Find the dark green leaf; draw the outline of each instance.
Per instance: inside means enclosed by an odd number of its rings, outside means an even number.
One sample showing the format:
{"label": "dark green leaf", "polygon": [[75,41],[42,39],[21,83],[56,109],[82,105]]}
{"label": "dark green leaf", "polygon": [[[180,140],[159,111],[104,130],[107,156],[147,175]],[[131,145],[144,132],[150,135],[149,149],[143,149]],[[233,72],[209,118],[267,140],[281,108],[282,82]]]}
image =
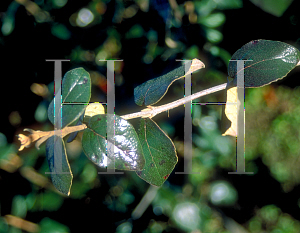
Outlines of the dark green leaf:
{"label": "dark green leaf", "polygon": [[88,158],[94,162],[97,165],[104,168],[107,167],[107,163],[111,163],[113,159],[115,160],[115,168],[121,170],[142,170],[145,164],[145,161],[140,143],[137,135],[135,130],[131,124],[127,121],[120,117],[115,114],[115,129],[114,144],[115,142],[114,151],[114,158],[110,157],[107,160],[106,149],[107,139],[106,135],[107,119],[107,115],[96,115],[91,117],[87,126],[88,128],[84,130],[82,141],[83,149]]}
{"label": "dark green leaf", "polygon": [[[213,5],[215,9],[216,8],[222,10],[231,9],[235,9],[242,8],[243,6],[243,1],[241,0],[217,0],[219,1],[215,1],[214,4],[210,4]],[[216,6],[214,5],[215,3],[216,5]],[[211,3],[210,1],[209,3]]]}
{"label": "dark green leaf", "polygon": [[185,67],[184,65],[168,73],[157,78],[152,79],[138,86],[134,89],[134,95],[135,103],[140,106],[144,105],[146,106],[154,104],[161,100],[166,93],[170,85],[175,81],[181,78],[185,75]]}
{"label": "dark green leaf", "polygon": [[68,227],[62,224],[47,217],[45,219],[44,217],[40,223],[39,222],[40,230],[39,232],[44,233],[69,233],[70,231]]}
{"label": "dark green leaf", "polygon": [[156,186],[161,186],[166,180],[170,174],[173,170],[178,160],[177,157],[175,147],[173,143],[170,138],[166,135],[154,121],[149,118],[142,118],[138,134],[142,145],[143,151],[146,161],[145,168],[141,171],[137,171],[136,174],[149,183]]}
{"label": "dark green leaf", "polygon": [[47,191],[39,193],[40,194],[35,195],[33,200],[30,200],[34,203],[32,206],[31,211],[38,211],[42,209],[44,210],[42,211],[57,211],[62,205],[64,201],[64,197],[63,196],[49,190],[49,192],[47,189]]}
{"label": "dark green leaf", "polygon": [[[244,71],[245,83],[245,87],[258,87],[263,86],[275,81],[284,77],[296,66],[300,59],[300,54],[299,50],[292,46],[283,42],[266,40],[255,40],[248,43],[234,53],[231,60],[253,60],[251,61],[246,61]],[[237,81],[237,61],[230,61],[228,67],[228,73],[231,78],[235,78],[234,79],[235,86]]]}
{"label": "dark green leaf", "polygon": [[[55,135],[51,137],[46,141],[46,156],[47,158],[50,171],[51,179],[53,184],[57,190],[66,195],[70,195],[70,190],[72,183],[72,179],[73,177],[68,160],[64,143],[61,137]],[[62,146],[61,151],[59,146],[58,145],[60,142]]]}
{"label": "dark green leaf", "polygon": [[[66,73],[62,81],[62,128],[72,123],[78,119],[83,113],[86,107],[89,102],[91,94],[91,82],[90,78],[89,73],[82,68],[76,68]],[[54,98],[49,106],[48,111],[48,117],[50,121],[54,124]],[[65,104],[63,103],[77,103],[75,104]],[[56,118],[59,119],[59,117]]]}

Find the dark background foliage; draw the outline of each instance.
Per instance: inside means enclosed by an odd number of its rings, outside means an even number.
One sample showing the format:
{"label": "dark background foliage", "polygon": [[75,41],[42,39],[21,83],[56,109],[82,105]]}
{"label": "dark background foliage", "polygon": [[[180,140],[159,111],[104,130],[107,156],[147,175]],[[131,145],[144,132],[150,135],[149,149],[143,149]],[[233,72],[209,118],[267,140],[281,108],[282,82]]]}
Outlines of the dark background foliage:
{"label": "dark background foliage", "polygon": [[[211,1],[169,1],[165,0],[145,1],[120,1],[116,0],[74,1],[51,0],[19,1],[0,1],[1,30],[0,39],[1,62],[1,130],[2,146],[0,160],[0,216],[14,215],[39,225],[42,232],[91,232],[103,230],[107,232],[218,232],[276,232],[296,232],[299,225],[299,174],[292,171],[299,170],[298,130],[288,142],[282,137],[289,128],[298,128],[299,78],[299,67],[291,72],[286,79],[266,87],[250,90],[246,94],[253,109],[245,109],[250,119],[248,131],[249,139],[246,151],[246,170],[255,172],[254,176],[226,174],[235,169],[234,142],[229,139],[224,142],[229,149],[225,152],[217,148],[216,140],[220,140],[220,106],[198,106],[193,113],[200,112],[194,123],[195,130],[193,170],[203,172],[199,175],[174,175],[175,171],[183,171],[183,154],[182,150],[184,113],[183,107],[170,111],[170,118],[165,114],[153,118],[169,135],[177,147],[179,161],[173,173],[140,218],[130,216],[150,186],[129,172],[122,175],[94,175],[98,171],[78,148],[79,154],[70,152],[74,181],[70,199],[60,195],[47,186],[36,185],[23,168],[30,167],[44,176],[47,169],[43,148],[39,151],[32,147],[21,152],[17,151],[19,144],[15,136],[25,128],[51,130],[51,125],[44,115],[53,94],[54,64],[45,59],[70,59],[70,62],[63,62],[63,74],[72,68],[83,67],[91,74],[93,84],[91,101],[106,102],[106,65],[98,59],[122,59],[124,62],[116,62],[116,114],[120,115],[141,110],[134,104],[133,89],[139,84],[168,72],[181,64],[175,59],[191,59],[195,57],[203,61],[207,67],[193,76],[193,92],[226,82],[227,64],[232,54],[243,45],[254,39],[265,39],[286,42],[300,49],[299,1],[294,1],[284,10],[284,4],[272,5],[271,0],[260,3],[272,9],[281,9],[282,15],[275,15],[252,3],[258,1]],[[213,202],[211,198],[212,188],[216,181],[226,182],[224,186],[234,190],[224,202]],[[159,105],[183,97],[183,82],[177,81]],[[185,226],[185,219],[176,213],[181,207],[186,216],[198,207],[201,221]],[[91,24],[79,26],[76,20],[82,7],[88,9],[95,17]],[[11,160],[11,154],[21,159],[23,164],[11,170],[2,162]],[[11,227],[1,217],[0,232],[23,232],[19,228]],[[200,101],[221,101],[223,94],[219,93]],[[42,84],[47,93],[37,94],[34,84]],[[209,129],[198,122],[212,121],[217,127]],[[272,151],[272,143],[280,146]],[[183,203],[191,206],[179,206]]]}

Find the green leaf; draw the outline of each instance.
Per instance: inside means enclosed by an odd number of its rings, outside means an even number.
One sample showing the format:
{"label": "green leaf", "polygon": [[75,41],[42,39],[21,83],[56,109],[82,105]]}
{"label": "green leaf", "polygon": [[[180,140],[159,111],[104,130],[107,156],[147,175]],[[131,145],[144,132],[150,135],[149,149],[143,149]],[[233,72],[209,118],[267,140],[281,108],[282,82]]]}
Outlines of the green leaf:
{"label": "green leaf", "polygon": [[[234,53],[231,60],[253,60],[251,61],[246,61],[244,67],[245,87],[258,87],[263,86],[283,78],[296,66],[300,59],[300,54],[299,50],[292,46],[283,42],[266,40],[255,40],[248,43]],[[228,73],[231,78],[235,78],[234,79],[235,86],[237,81],[237,61],[230,61],[228,67]]]}
{"label": "green leaf", "polygon": [[[53,184],[57,190],[66,195],[70,195],[70,190],[72,183],[72,179],[73,177],[68,160],[64,143],[61,137],[55,135],[51,137],[46,141],[46,156],[47,158],[50,171],[51,179]],[[62,147],[60,152],[59,142],[60,143],[62,143]]]}
{"label": "green leaf", "polygon": [[71,33],[65,25],[61,24],[56,24],[52,26],[51,31],[53,35],[60,39],[65,40],[69,40],[71,37]]}
{"label": "green leaf", "polygon": [[44,217],[40,223],[39,222],[40,230],[39,232],[46,233],[69,233],[70,231],[68,227],[62,224],[47,217],[45,219]]}
{"label": "green leaf", "polygon": [[161,186],[166,180],[170,174],[173,170],[178,161],[174,144],[171,140],[160,128],[154,121],[149,118],[142,118],[138,134],[142,145],[143,151],[146,161],[145,168],[141,171],[136,171],[137,175],[149,183],[156,186]]}
{"label": "green leaf", "polygon": [[16,195],[13,199],[11,213],[13,215],[21,218],[25,218],[27,213],[27,209],[26,200],[23,196],[19,195]]}
{"label": "green leaf", "polygon": [[283,14],[288,8],[293,1],[294,0],[276,0],[278,1],[270,0],[249,0],[258,7],[259,7],[266,12],[278,17],[282,16]]}
{"label": "green leaf", "polygon": [[152,79],[138,86],[134,89],[134,95],[135,103],[140,106],[144,105],[146,106],[154,104],[161,100],[166,93],[170,85],[175,81],[185,76],[185,67],[184,65],[177,68],[170,72],[157,78]]}
{"label": "green leaf", "polygon": [[224,14],[219,12],[220,13],[217,13],[211,14],[206,17],[202,18],[199,19],[199,23],[203,24],[205,26],[212,28],[218,27],[222,25],[225,21],[225,16]]}
{"label": "green leaf", "polygon": [[242,8],[243,6],[243,1],[241,0],[216,0],[218,1],[213,1],[214,4],[216,4],[215,8],[222,10],[231,9],[235,9]]}
{"label": "green leaf", "polygon": [[[89,102],[91,94],[91,82],[89,73],[82,68],[77,68],[67,72],[64,77],[62,81],[62,128],[72,123],[78,119],[83,113],[86,107]],[[54,98],[49,106],[48,111],[48,117],[50,121],[54,124]],[[65,103],[77,103],[75,104],[63,104]],[[59,117],[56,118],[59,120]]]}
{"label": "green leaf", "polygon": [[[111,157],[107,158],[106,151],[107,139],[106,135],[107,119],[107,115],[94,115],[96,116],[91,117],[87,126],[88,128],[84,130],[82,140],[82,144],[84,152],[90,160],[100,167],[107,168],[107,163],[111,163],[113,159],[115,160],[115,168],[121,170],[142,170],[145,164],[145,161],[142,150],[136,131],[130,123],[119,116],[115,115],[115,119],[114,154],[114,159]],[[108,115],[112,116],[114,115],[109,114]]]}
{"label": "green leaf", "polygon": [[134,95],[135,103],[138,105],[142,106],[143,104],[147,106],[150,105],[154,104],[161,100],[166,93],[170,85],[175,81],[181,78],[185,77],[185,75],[187,74],[191,74],[192,72],[196,71],[205,67],[204,63],[197,59],[193,59],[187,73],[185,74],[185,65],[181,66],[178,68],[168,73],[157,78],[152,79],[138,86],[134,89]]}
{"label": "green leaf", "polygon": [[57,211],[62,205],[64,201],[64,197],[54,192],[45,190],[47,191],[40,193],[35,196],[34,197],[34,204],[31,209],[31,211],[41,211],[39,210],[48,211]]}

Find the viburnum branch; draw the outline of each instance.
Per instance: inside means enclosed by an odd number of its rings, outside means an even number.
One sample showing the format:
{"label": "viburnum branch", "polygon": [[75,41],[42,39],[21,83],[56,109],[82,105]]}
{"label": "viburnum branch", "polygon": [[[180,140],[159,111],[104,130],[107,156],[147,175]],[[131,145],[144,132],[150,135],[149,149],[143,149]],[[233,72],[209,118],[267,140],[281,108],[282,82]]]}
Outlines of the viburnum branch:
{"label": "viburnum branch", "polygon": [[148,106],[148,108],[144,109],[140,112],[138,112],[121,116],[122,118],[127,120],[128,119],[139,118],[137,117],[147,118],[147,117],[151,118],[160,113],[174,108],[189,102],[200,97],[213,93],[226,89],[227,83],[225,83],[220,85],[204,90],[183,98],[167,104],[155,107],[153,106]]}
{"label": "viburnum branch", "polygon": [[[164,105],[155,107],[153,106],[147,106],[147,108],[139,112],[129,114],[121,116],[124,119],[131,119],[140,117],[145,118],[151,118],[158,114],[169,110],[189,102],[200,97],[222,90],[226,88],[227,83],[225,83],[199,92],[194,94]],[[22,134],[17,135],[18,139],[21,141],[21,145],[19,151],[23,150],[25,146],[27,148],[36,141],[35,145],[38,150],[40,145],[52,136],[56,135],[63,138],[67,135],[74,132],[83,130],[87,128],[87,124],[80,124],[82,125],[70,126],[66,127],[60,130],[48,131],[37,131],[30,129],[24,129],[24,131],[28,131],[31,133],[27,136]],[[197,59],[193,59],[189,71],[185,74],[190,74],[197,70],[201,69],[205,67],[204,63]]]}

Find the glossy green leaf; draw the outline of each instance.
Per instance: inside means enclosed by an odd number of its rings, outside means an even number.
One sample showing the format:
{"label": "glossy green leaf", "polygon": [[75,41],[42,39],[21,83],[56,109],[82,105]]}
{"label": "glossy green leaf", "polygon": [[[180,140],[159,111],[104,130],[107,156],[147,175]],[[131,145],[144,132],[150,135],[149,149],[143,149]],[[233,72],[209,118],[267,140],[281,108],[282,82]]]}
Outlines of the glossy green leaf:
{"label": "glossy green leaf", "polygon": [[166,180],[169,176],[173,170],[178,161],[174,144],[171,140],[160,128],[152,119],[148,118],[142,118],[138,134],[142,145],[143,151],[146,161],[145,168],[141,171],[136,171],[137,175],[149,183],[156,186],[161,186]]}
{"label": "glossy green leaf", "polygon": [[[283,42],[266,40],[255,40],[248,43],[235,52],[231,59],[232,60],[253,60],[251,61],[246,61],[244,67],[245,87],[258,87],[263,86],[283,78],[296,66],[300,59],[300,54],[299,50],[292,46]],[[237,61],[230,61],[228,67],[228,73],[230,77],[234,79],[235,86],[237,81]]]}
{"label": "glossy green leaf", "polygon": [[185,76],[185,66],[183,65],[166,74],[156,78],[150,80],[138,86],[134,89],[134,95],[135,103],[140,106],[144,105],[146,106],[154,104],[161,100],[166,93],[170,85],[175,81]]}
{"label": "glossy green leaf", "polygon": [[120,117],[115,114],[115,119],[114,154],[114,158],[107,156],[106,150],[107,144],[106,130],[107,124],[107,115],[96,115],[91,117],[87,126],[88,128],[84,130],[82,139],[82,143],[83,149],[88,158],[100,167],[106,168],[108,163],[110,163],[114,159],[115,164],[115,168],[121,170],[142,170],[145,164],[145,161],[140,143],[136,132],[132,125],[127,121]]}
{"label": "glossy green leaf", "polygon": [[[73,177],[68,160],[64,143],[61,137],[55,135],[51,137],[46,141],[46,156],[47,158],[50,171],[51,179],[53,184],[57,190],[66,195],[70,195],[70,190],[72,183],[72,179]],[[61,151],[59,146],[60,142],[62,146]]]}
{"label": "glossy green leaf", "polygon": [[[62,81],[62,128],[72,123],[78,119],[83,113],[86,107],[89,102],[91,94],[91,82],[89,73],[82,68],[76,68],[66,73]],[[49,106],[48,111],[48,117],[50,121],[54,124],[54,98]],[[77,103],[75,104],[63,104],[65,103]],[[59,117],[56,118],[59,120]]]}

